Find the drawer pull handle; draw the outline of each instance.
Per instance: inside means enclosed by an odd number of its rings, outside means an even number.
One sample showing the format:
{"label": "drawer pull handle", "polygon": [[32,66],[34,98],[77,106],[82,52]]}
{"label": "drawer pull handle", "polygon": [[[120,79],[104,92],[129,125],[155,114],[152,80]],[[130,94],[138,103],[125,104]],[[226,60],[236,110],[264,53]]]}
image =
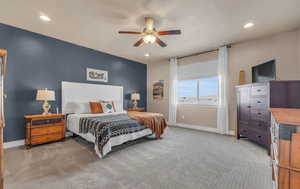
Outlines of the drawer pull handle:
{"label": "drawer pull handle", "polygon": [[258,89],[257,92],[261,92],[261,89]]}
{"label": "drawer pull handle", "polygon": [[257,103],[261,103],[261,101],[257,101]]}
{"label": "drawer pull handle", "polygon": [[262,138],[262,136],[258,136],[258,138]]}
{"label": "drawer pull handle", "polygon": [[263,114],[259,112],[258,115],[262,115]]}

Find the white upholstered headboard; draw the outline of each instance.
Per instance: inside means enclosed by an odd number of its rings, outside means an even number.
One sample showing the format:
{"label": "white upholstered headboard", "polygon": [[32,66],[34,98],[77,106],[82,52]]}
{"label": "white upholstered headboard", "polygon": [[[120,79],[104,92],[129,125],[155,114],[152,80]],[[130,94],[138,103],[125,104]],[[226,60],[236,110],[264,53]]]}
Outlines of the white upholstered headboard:
{"label": "white upholstered headboard", "polygon": [[123,111],[123,87],[121,86],[104,85],[98,84],[90,84],[84,83],[70,82],[62,81],[62,113],[66,114],[67,113],[90,113],[89,102],[92,101],[98,101],[102,100],[107,101],[114,101],[115,105],[117,111]]}

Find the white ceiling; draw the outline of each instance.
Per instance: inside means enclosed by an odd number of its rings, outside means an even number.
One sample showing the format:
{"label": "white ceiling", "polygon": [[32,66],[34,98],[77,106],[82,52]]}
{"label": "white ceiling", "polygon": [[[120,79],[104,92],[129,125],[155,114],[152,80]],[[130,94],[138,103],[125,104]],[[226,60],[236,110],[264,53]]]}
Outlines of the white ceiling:
{"label": "white ceiling", "polygon": [[[180,56],[206,50],[217,47],[224,44],[243,41],[297,28],[300,24],[300,0],[25,0],[7,0],[1,2],[0,11],[0,22],[36,32],[115,55],[146,63],[163,59],[173,56]],[[157,20],[156,27],[158,30],[181,29],[183,34],[179,36],[162,36],[161,39],[169,45],[163,49],[156,44],[147,44],[137,48],[132,46],[141,36],[129,35],[118,35],[117,30],[131,30],[140,31],[143,27],[143,16],[152,16]],[[43,22],[38,18],[41,13],[48,15],[52,20],[49,22]],[[249,21],[255,22],[255,27],[245,31],[243,25]],[[151,53],[151,57],[145,58],[144,53]]]}

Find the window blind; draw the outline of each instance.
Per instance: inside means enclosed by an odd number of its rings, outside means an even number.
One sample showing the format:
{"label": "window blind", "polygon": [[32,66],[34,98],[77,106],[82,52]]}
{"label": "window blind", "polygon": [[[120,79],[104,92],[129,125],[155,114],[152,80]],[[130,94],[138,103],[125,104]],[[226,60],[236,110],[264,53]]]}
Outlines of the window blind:
{"label": "window blind", "polygon": [[216,59],[212,59],[214,60],[209,60],[205,61],[192,63],[186,64],[179,64],[178,69],[178,80],[190,80],[203,78],[208,77],[213,77],[218,75],[218,60]]}

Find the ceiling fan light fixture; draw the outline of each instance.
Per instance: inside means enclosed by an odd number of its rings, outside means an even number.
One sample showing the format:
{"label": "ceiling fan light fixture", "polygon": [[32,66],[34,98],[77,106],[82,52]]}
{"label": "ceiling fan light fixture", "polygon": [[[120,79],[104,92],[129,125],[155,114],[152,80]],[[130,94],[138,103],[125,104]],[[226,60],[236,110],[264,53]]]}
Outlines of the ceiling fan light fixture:
{"label": "ceiling fan light fixture", "polygon": [[50,22],[51,21],[50,17],[46,16],[48,15],[41,14],[40,17],[40,19],[46,22]]}
{"label": "ceiling fan light fixture", "polygon": [[154,35],[150,34],[146,35],[143,37],[144,42],[147,43],[154,43],[156,41],[156,37]]}
{"label": "ceiling fan light fixture", "polygon": [[254,23],[253,22],[249,22],[245,24],[244,27],[246,29],[252,28],[254,25]]}

